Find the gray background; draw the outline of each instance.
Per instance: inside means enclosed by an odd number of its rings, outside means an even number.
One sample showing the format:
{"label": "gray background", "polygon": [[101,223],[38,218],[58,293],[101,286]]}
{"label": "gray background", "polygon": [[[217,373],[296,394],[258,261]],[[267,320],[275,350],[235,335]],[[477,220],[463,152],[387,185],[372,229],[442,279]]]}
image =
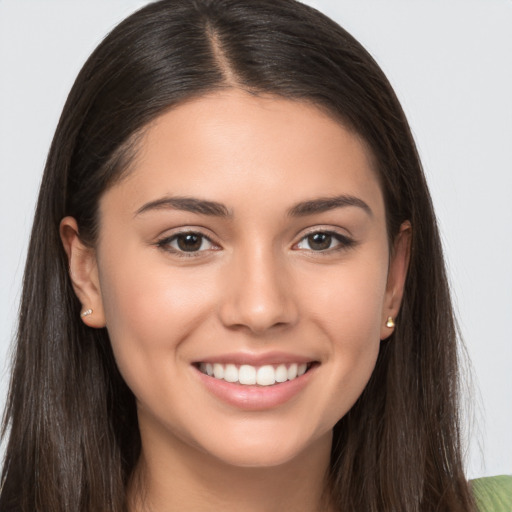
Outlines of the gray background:
{"label": "gray background", "polygon": [[[472,365],[472,378],[465,378],[468,385],[465,430],[469,477],[512,472],[512,291],[512,2],[508,0],[322,0],[307,2],[331,16],[362,42],[383,67],[403,104],[416,137],[439,218],[459,321]],[[0,0],[0,408],[4,403],[8,380],[8,351],[14,327],[29,230],[44,160],[65,98],[82,63],[105,34],[127,14],[147,2],[131,0]]]}

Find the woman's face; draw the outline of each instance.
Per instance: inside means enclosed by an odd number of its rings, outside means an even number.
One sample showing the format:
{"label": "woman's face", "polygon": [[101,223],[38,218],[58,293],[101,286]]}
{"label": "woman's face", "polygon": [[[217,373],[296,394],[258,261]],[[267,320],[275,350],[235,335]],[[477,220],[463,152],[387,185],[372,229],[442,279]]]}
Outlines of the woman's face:
{"label": "woman's face", "polygon": [[[316,443],[330,443],[332,428],[360,396],[374,368],[381,340],[393,332],[384,323],[398,311],[407,261],[407,245],[403,230],[390,261],[383,196],[366,147],[356,135],[310,104],[271,97],[256,97],[236,90],[212,94],[181,105],[162,115],[148,128],[129,176],[104,193],[100,203],[100,234],[96,249],[86,264],[89,282],[74,284],[85,307],[95,311],[83,320],[93,327],[106,323],[119,369],[136,398],[143,441],[209,454],[230,464],[242,466],[270,466],[290,461]],[[80,243],[67,237],[69,248]]]}

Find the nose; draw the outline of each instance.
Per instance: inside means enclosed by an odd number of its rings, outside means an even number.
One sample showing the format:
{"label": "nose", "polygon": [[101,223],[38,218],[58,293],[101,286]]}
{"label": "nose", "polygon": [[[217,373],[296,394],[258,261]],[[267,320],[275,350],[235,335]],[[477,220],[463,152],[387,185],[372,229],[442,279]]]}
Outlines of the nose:
{"label": "nose", "polygon": [[240,251],[234,257],[226,272],[227,276],[219,309],[219,314],[222,324],[231,329],[244,329],[249,331],[253,334],[260,335],[276,329],[290,327],[298,321],[298,307],[293,290],[293,284],[286,269],[286,264],[275,257],[272,251],[261,248],[257,250]]}

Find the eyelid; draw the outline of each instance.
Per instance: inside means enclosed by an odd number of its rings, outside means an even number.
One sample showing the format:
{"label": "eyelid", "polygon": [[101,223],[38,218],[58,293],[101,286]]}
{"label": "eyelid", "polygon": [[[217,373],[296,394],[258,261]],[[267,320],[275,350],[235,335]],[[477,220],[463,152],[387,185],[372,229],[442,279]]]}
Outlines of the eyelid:
{"label": "eyelid", "polygon": [[294,249],[297,250],[301,250],[306,251],[320,255],[350,249],[357,245],[357,241],[350,235],[341,232],[335,228],[324,226],[317,226],[310,228],[305,232],[301,233],[300,238],[293,244],[292,249],[294,248],[305,239],[310,236],[319,233],[329,235],[338,240],[339,244],[338,246],[324,250],[320,250],[316,251],[312,249]]}
{"label": "eyelid", "polygon": [[[168,253],[181,257],[200,257],[213,250],[217,250],[221,249],[220,244],[216,243],[212,237],[204,233],[200,227],[191,226],[189,227],[184,227],[178,228],[170,233],[168,232],[164,235],[160,236],[154,244],[160,249]],[[185,236],[190,234],[194,234],[199,236],[203,239],[208,241],[213,247],[195,251],[184,251],[170,246],[170,243],[175,240],[180,236]]]}

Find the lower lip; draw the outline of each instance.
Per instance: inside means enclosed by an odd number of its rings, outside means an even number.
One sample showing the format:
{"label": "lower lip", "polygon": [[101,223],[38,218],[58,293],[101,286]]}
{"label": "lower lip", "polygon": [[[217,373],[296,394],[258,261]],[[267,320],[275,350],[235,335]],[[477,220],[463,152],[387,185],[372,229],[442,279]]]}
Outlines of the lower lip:
{"label": "lower lip", "polygon": [[213,394],[224,402],[230,405],[243,410],[253,411],[271,409],[284,404],[301,392],[310,380],[312,375],[316,369],[317,365],[313,365],[305,374],[290,381],[269,386],[243,385],[236,383],[230,383],[223,380],[208,376],[194,367],[202,384]]}

